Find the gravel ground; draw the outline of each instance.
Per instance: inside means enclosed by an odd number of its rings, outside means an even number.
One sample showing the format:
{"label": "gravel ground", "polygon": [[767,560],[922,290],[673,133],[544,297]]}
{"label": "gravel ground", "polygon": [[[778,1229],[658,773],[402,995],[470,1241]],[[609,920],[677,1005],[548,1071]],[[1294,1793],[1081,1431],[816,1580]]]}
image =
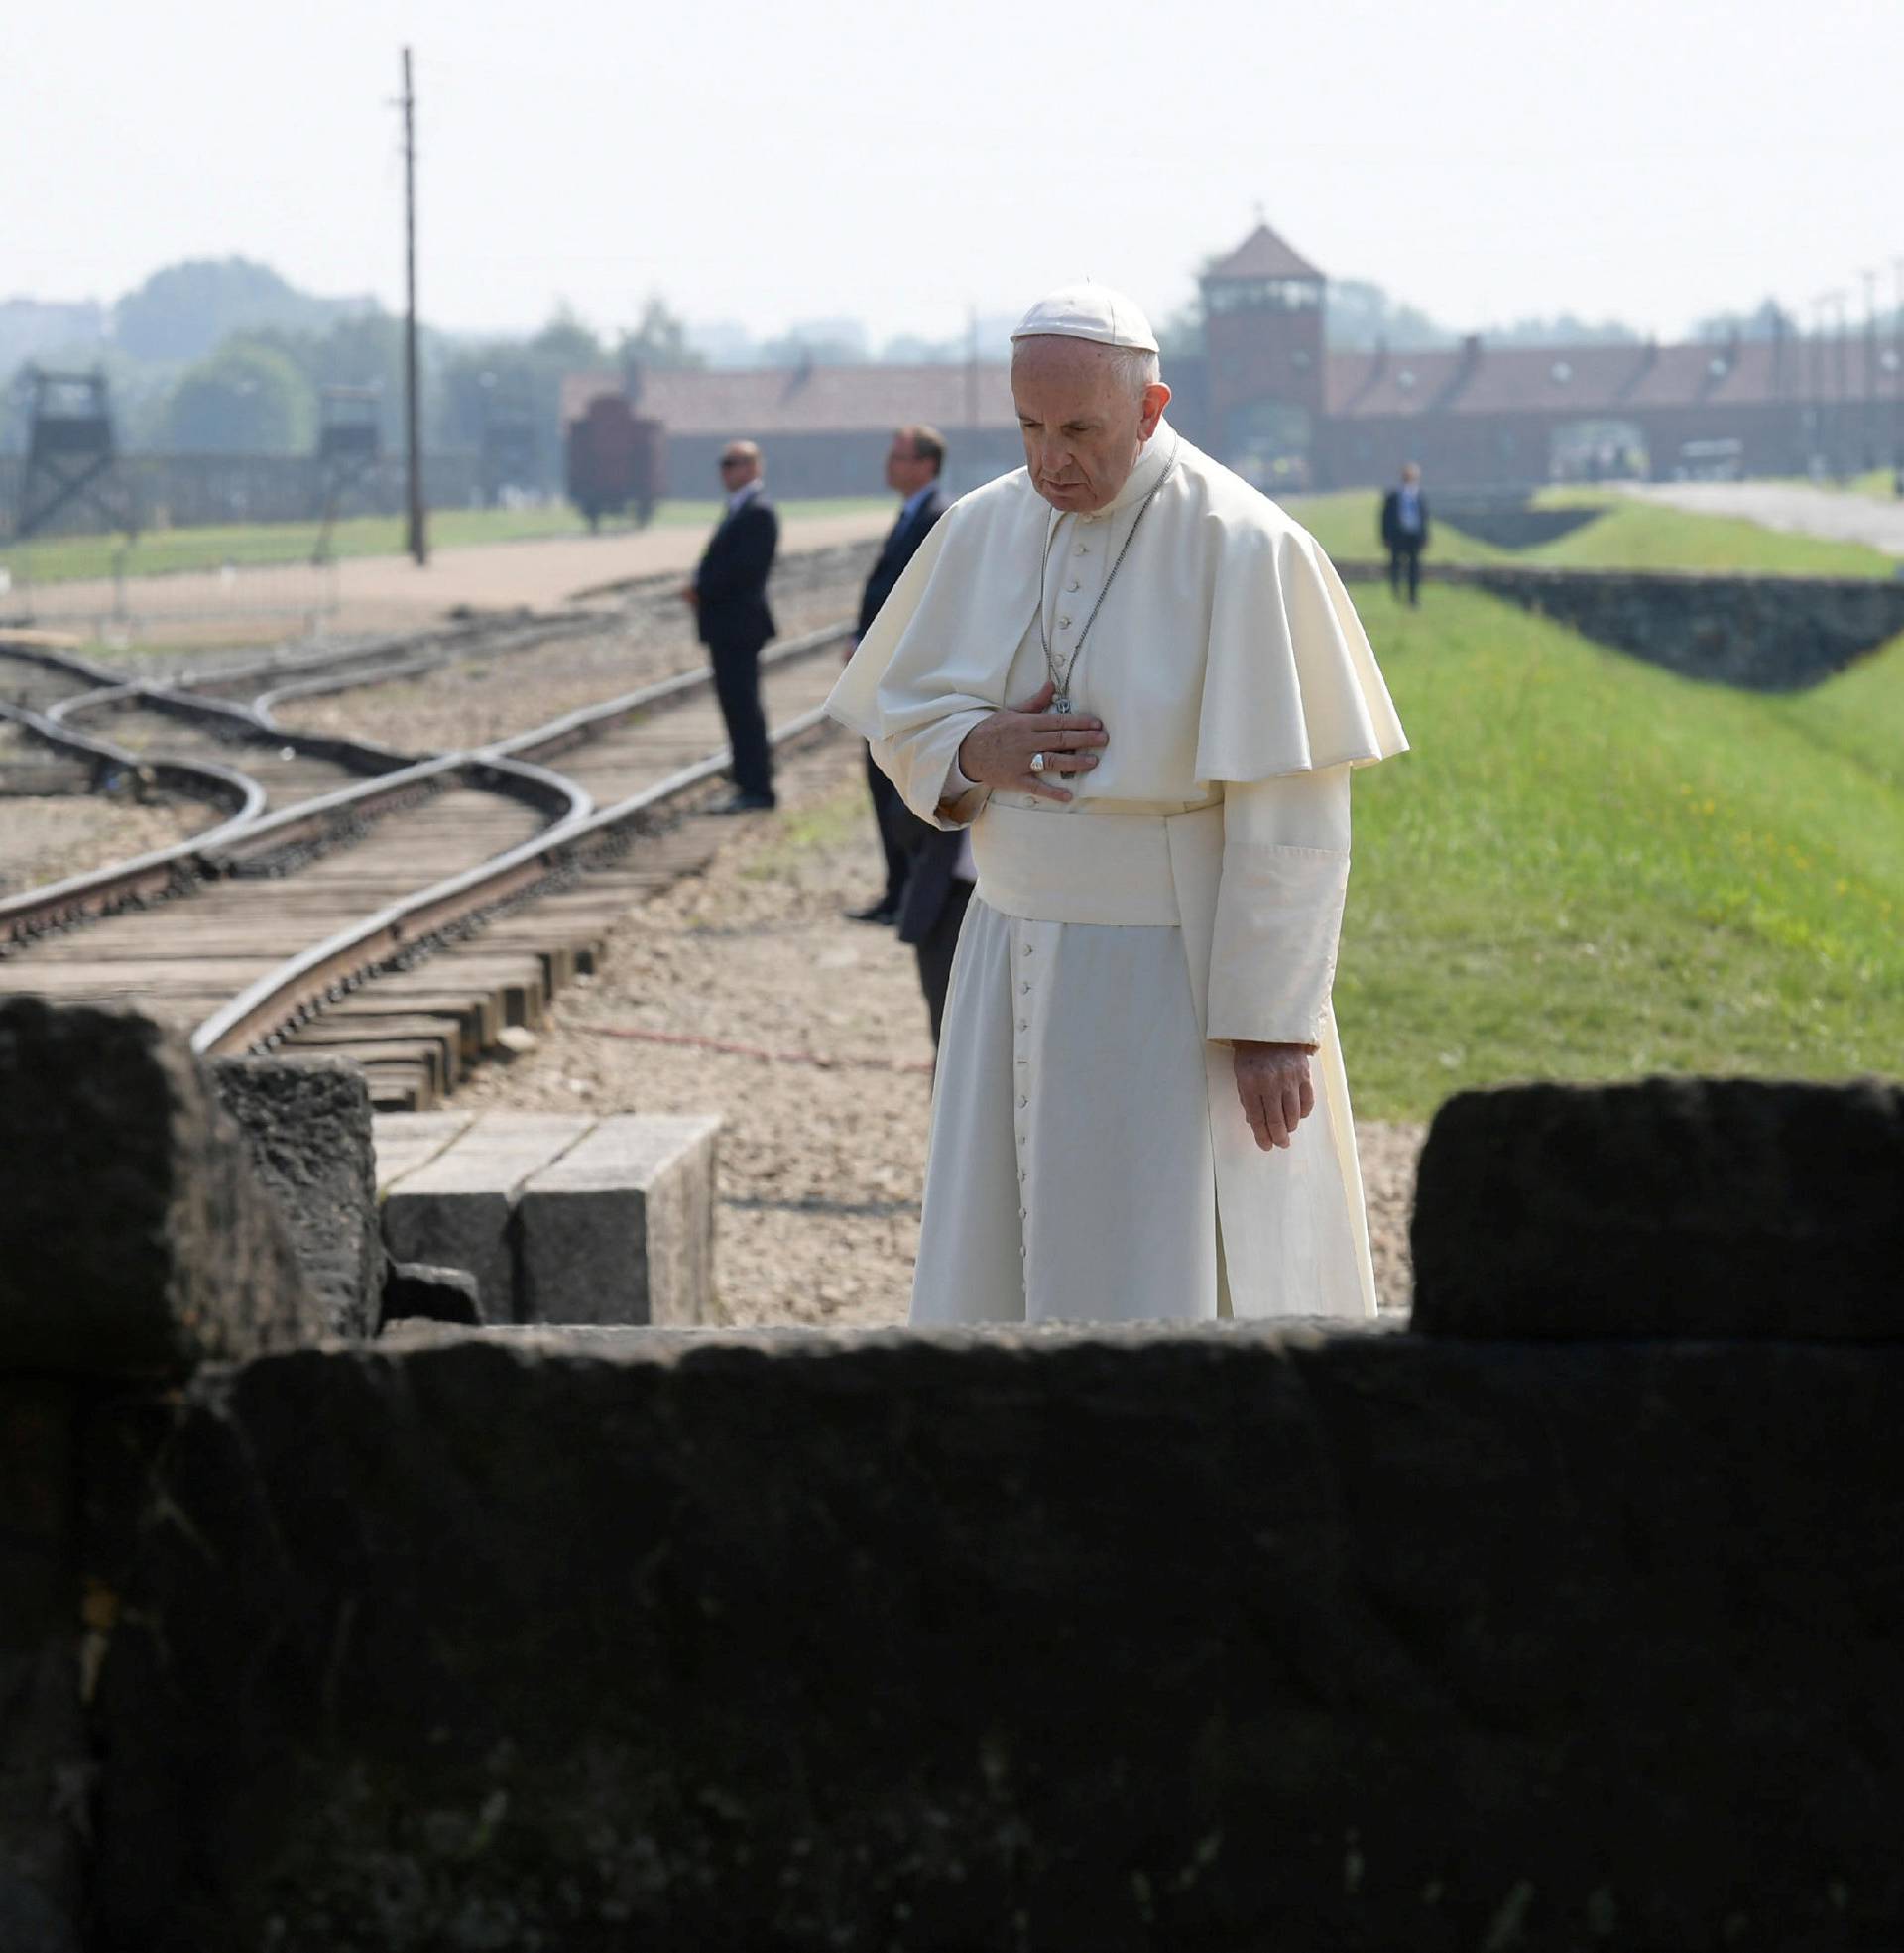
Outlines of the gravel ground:
{"label": "gravel ground", "polygon": [[[673,578],[664,589],[640,590],[594,634],[561,640],[521,653],[465,659],[414,680],[287,702],[274,715],[281,726],[303,732],[384,740],[414,754],[485,744],[707,663]],[[869,544],[790,557],[777,569],[770,595],[781,636],[788,639],[856,616],[872,548]]]}
{"label": "gravel ground", "polygon": [[182,800],[142,806],[108,798],[76,794],[0,798],[0,895],[8,895],[99,868],[126,857],[175,844],[221,818],[215,809],[201,803]]}
{"label": "gravel ground", "polygon": [[[726,1120],[720,1151],[719,1317],[733,1324],[874,1325],[904,1320],[914,1256],[928,1106],[929,1034],[911,956],[889,932],[843,919],[877,891],[880,870],[856,748],[839,738],[783,764],[777,814],[726,827],[726,842],[706,873],[681,881],[622,919],[599,975],[562,997],[535,1049],[505,1065],[484,1066],[457,1096],[458,1107],[718,1113]],[[1359,1128],[1378,1284],[1385,1309],[1407,1306],[1406,1223],[1421,1129],[1368,1124]]]}

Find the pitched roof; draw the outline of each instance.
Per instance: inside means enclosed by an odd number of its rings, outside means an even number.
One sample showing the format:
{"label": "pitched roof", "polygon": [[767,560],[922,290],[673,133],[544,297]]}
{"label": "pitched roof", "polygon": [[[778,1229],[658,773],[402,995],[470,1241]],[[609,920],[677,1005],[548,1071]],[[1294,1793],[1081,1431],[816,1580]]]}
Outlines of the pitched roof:
{"label": "pitched roof", "polygon": [[1463,355],[1458,349],[1408,352],[1337,353],[1328,356],[1326,372],[1327,410],[1332,417],[1397,417],[1422,415],[1444,399],[1461,370]]}
{"label": "pitched roof", "polygon": [[[1327,399],[1330,416],[1349,419],[1506,414],[1615,416],[1627,411],[1716,406],[1762,406],[1796,400],[1822,383],[1807,365],[1814,352],[1796,342],[1749,341],[1655,345],[1518,346],[1424,352],[1334,353],[1327,363]],[[1835,350],[1826,352],[1823,385],[1829,398],[1884,400],[1895,384],[1881,365],[1872,368],[1867,389],[1862,343],[1852,340],[1844,347],[1844,381],[1840,386]]]}
{"label": "pitched roof", "polygon": [[[1326,359],[1326,398],[1329,417],[1353,420],[1520,413],[1566,419],[1661,408],[1763,404],[1800,398],[1822,385],[1829,399],[1841,396],[1836,349],[1819,350],[1792,341],[1723,344],[1489,347],[1486,343],[1429,351],[1335,352]],[[1016,420],[1006,362],[981,362],[975,370],[962,363],[873,364],[648,372],[638,411],[660,419],[672,435],[714,437],[879,432],[923,421],[952,435],[964,428],[1012,429]],[[568,375],[563,382],[563,420],[577,418],[595,393],[620,391],[624,377],[611,371]],[[1866,393],[1863,343],[1855,338],[1845,345],[1844,396],[1856,400]],[[1889,368],[1876,367],[1868,390],[1879,402],[1891,399],[1900,382]]]}
{"label": "pitched roof", "polygon": [[[948,433],[968,427],[1016,427],[1016,416],[1005,362],[980,362],[975,373],[967,363],[822,365],[740,369],[651,370],[645,374],[637,412],[660,419],[671,435],[766,438],[780,434],[864,431],[886,432],[907,424],[926,423]],[[602,376],[570,376],[564,384],[564,416],[572,419]]]}
{"label": "pitched roof", "polygon": [[1324,280],[1325,275],[1264,223],[1260,223],[1239,247],[1202,274],[1205,282],[1283,280]]}

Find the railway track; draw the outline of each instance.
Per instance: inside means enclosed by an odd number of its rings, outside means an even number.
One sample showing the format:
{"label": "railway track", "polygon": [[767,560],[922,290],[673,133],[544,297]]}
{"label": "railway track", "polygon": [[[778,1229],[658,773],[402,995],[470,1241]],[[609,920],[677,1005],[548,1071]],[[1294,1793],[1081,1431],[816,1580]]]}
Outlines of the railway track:
{"label": "railway track", "polygon": [[[712,837],[680,819],[724,776],[727,751],[708,673],[693,671],[526,729],[485,748],[413,760],[389,748],[283,729],[274,710],[315,690],[394,681],[434,661],[529,647],[568,628],[602,628],[593,615],[583,624],[541,618],[484,638],[444,633],[439,644],[357,647],[330,660],[282,661],[215,674],[222,700],[191,686],[106,686],[76,668],[49,677],[45,711],[16,705],[13,722],[42,735],[107,748],[137,765],[229,774],[248,783],[247,798],[212,829],[173,848],[0,902],[0,994],[31,992],[62,1001],[131,1004],[184,1028],[206,1055],[278,1047],[340,1052],[363,1063],[380,1107],[433,1105],[513,1026],[534,1029],[556,991],[591,964],[610,926],[629,905],[711,852]],[[816,730],[846,628],[837,625],[776,648],[762,661],[765,703],[777,742]]]}

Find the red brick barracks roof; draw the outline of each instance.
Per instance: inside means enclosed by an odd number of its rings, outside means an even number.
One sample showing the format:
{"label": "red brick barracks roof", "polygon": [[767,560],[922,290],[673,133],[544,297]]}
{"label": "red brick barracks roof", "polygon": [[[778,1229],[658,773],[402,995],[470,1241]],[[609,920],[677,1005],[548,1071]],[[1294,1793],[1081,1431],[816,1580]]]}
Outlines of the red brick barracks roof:
{"label": "red brick barracks roof", "polygon": [[[1457,350],[1330,354],[1326,371],[1327,412],[1333,420],[1518,414],[1543,417],[1611,414],[1627,409],[1769,404],[1815,394],[1822,383],[1810,373],[1814,350],[1791,341],[1492,349],[1473,341]],[[960,363],[648,372],[638,410],[660,420],[670,434],[727,438],[740,431],[762,440],[777,434],[890,430],[907,423],[926,422],[950,434],[961,428],[1009,429],[1016,424],[1005,362],[982,362],[976,368]],[[621,389],[621,374],[569,375],[563,386],[563,421],[575,419],[596,393]],[[1866,392],[1861,339],[1844,345],[1844,393],[1856,399]],[[1822,388],[1828,398],[1841,392],[1835,352],[1826,351]],[[1869,391],[1884,396],[1898,385],[1890,373],[1875,371]]]}
{"label": "red brick barracks roof", "polygon": [[[1332,418],[1368,419],[1388,416],[1615,413],[1626,409],[1769,404],[1816,392],[1821,382],[1810,375],[1811,350],[1791,341],[1493,349],[1473,340],[1455,351],[1330,354],[1326,375],[1328,412]],[[1844,345],[1844,392],[1855,399],[1867,392],[1862,340]],[[1822,387],[1829,397],[1840,392],[1836,350],[1826,352]],[[1879,369],[1869,375],[1869,392],[1880,393],[1896,383]]]}
{"label": "red brick barracks roof", "polygon": [[[670,434],[768,437],[775,434],[888,430],[913,423],[927,423],[949,433],[964,427],[1016,427],[1006,363],[982,361],[975,370],[968,363],[825,365],[774,368],[648,371],[643,377],[637,412],[659,419]],[[561,390],[564,423],[576,418],[596,393],[619,391],[624,381],[619,373],[568,375]]]}

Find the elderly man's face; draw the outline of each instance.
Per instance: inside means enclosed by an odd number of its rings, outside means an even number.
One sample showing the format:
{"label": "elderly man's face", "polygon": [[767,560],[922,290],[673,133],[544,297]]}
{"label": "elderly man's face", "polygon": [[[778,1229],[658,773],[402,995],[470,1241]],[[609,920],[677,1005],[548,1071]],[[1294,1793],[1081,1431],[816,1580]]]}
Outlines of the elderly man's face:
{"label": "elderly man's face", "polygon": [[1108,505],[1127,481],[1170,395],[1160,382],[1139,393],[1130,387],[1126,368],[1110,348],[1088,341],[1057,336],[1020,340],[1013,352],[1012,382],[1031,483],[1054,508],[1067,513],[1091,513]]}

